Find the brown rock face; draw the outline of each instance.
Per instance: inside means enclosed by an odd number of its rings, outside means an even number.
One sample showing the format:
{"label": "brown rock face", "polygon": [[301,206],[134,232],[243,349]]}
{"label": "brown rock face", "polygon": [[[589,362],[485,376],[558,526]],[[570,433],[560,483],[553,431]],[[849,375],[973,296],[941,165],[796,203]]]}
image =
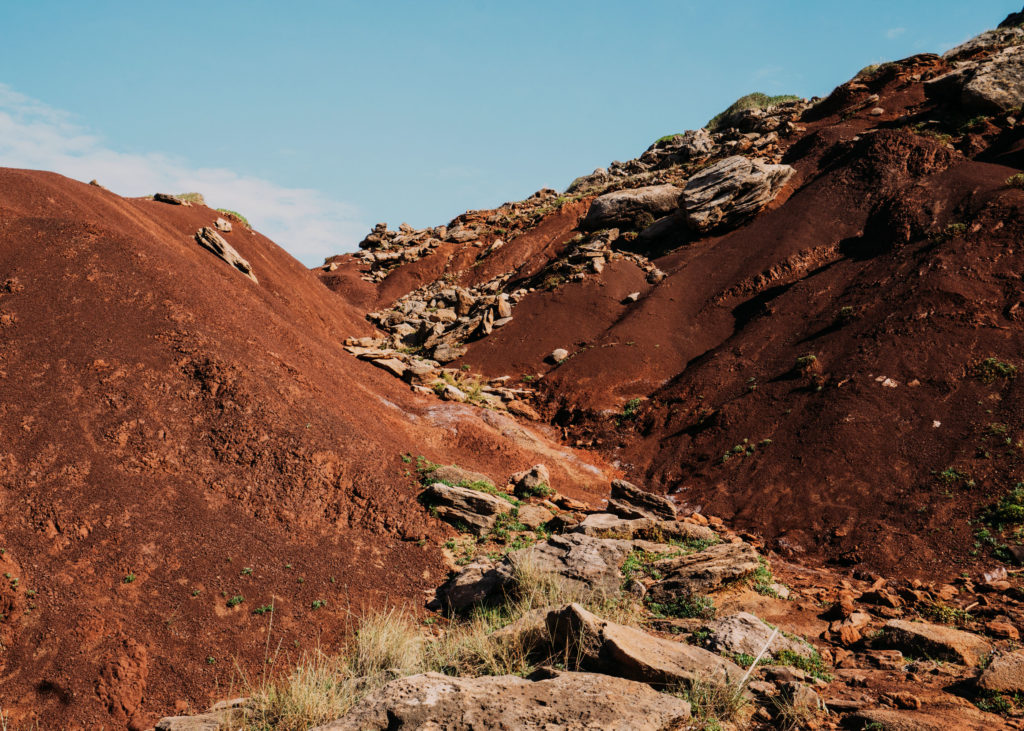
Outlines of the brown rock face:
{"label": "brown rock face", "polygon": [[393,681],[361,701],[343,718],[312,731],[385,731],[391,729],[441,728],[453,731],[493,728],[544,729],[551,731],[580,731],[599,728],[611,731],[658,731],[679,726],[691,716],[689,704],[677,698],[659,693],[645,684],[608,676],[585,673],[557,673],[554,677],[534,682],[515,676],[457,678],[432,672]]}

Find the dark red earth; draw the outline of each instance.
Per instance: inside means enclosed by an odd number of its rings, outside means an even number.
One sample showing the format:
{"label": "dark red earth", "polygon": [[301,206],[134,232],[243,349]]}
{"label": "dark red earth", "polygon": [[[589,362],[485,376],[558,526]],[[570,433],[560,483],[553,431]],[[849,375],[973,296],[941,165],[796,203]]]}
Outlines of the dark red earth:
{"label": "dark red earth", "polygon": [[[736,527],[762,535],[774,549],[788,556],[912,576],[958,573],[972,558],[975,527],[968,523],[1021,479],[1022,379],[978,377],[979,364],[989,357],[1024,368],[1023,191],[1005,184],[1024,164],[1024,127],[1006,118],[973,118],[976,113],[926,100],[922,82],[949,69],[941,58],[927,54],[897,62],[843,85],[804,115],[800,132],[786,139],[785,159],[798,173],[771,207],[739,230],[691,241],[662,242],[655,264],[670,276],[654,287],[630,261],[610,263],[601,274],[548,291],[540,287],[515,308],[513,322],[471,345],[463,362],[490,376],[545,374],[540,384],[546,417],[564,429],[571,443],[600,453],[650,490],[675,493],[682,504],[726,518]],[[382,283],[388,301],[419,284],[403,276],[401,267]],[[456,257],[444,249],[412,266],[438,273]],[[543,359],[560,346],[573,356],[555,368]],[[510,287],[530,283],[537,266],[517,270]],[[642,399],[636,419],[620,418],[628,399]],[[513,268],[521,236],[500,249]],[[463,246],[459,261],[472,260],[480,248]],[[520,262],[539,256],[534,247],[521,251]],[[621,302],[632,291],[642,295],[634,305]],[[954,130],[954,138],[931,132],[935,127]]]}
{"label": "dark red earth", "polygon": [[[502,483],[510,472],[544,461],[564,493],[585,498],[605,491],[609,474],[598,455],[583,455],[592,467],[555,442],[552,427],[519,425],[507,416],[416,396],[402,383],[340,349],[341,338],[372,331],[359,309],[327,290],[311,273],[267,239],[238,224],[224,237],[252,264],[258,285],[197,244],[192,236],[220,215],[208,208],[128,199],[50,173],[3,169],[0,180],[0,574],[0,707],[19,728],[147,728],[174,708],[204,709],[212,697],[243,690],[242,676],[257,678],[268,656],[284,669],[303,651],[335,645],[361,609],[393,602],[419,608],[446,573],[439,550],[447,531],[417,503],[414,457],[473,466]],[[273,614],[253,611],[273,604]]]}

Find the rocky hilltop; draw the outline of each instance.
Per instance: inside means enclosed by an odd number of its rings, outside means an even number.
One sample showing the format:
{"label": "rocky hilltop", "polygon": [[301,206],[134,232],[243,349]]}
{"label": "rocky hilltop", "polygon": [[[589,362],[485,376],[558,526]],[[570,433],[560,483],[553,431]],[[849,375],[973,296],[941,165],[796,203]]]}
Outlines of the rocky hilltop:
{"label": "rocky hilltop", "polygon": [[232,213],[213,209],[195,194],[128,199],[45,172],[0,169],[0,435],[0,727],[199,730],[424,728],[667,729],[777,728],[966,729],[1022,728],[1024,516],[1022,389],[1024,146],[1024,14],[954,49],[866,68],[821,100],[748,95],[698,130],[664,136],[635,159],[602,167],[568,185],[426,229],[378,224],[352,253],[332,257],[311,273]]}

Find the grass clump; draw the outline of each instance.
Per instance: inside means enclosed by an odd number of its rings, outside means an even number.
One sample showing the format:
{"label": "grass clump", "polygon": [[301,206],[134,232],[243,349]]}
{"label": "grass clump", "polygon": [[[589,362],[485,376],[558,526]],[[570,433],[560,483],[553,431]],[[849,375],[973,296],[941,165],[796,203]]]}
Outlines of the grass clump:
{"label": "grass clump", "polygon": [[750,699],[742,693],[743,688],[735,684],[719,684],[711,682],[704,678],[698,677],[690,686],[674,693],[690,703],[692,716],[703,725],[699,727],[708,731],[722,728],[721,722],[731,722],[740,721],[750,709]]}
{"label": "grass clump", "polygon": [[701,595],[678,596],[666,602],[647,601],[648,609],[655,618],[664,619],[672,617],[681,618],[713,619],[717,612],[713,598]]}
{"label": "grass clump", "polygon": [[1013,526],[1024,524],[1024,482],[1018,482],[1013,489],[1006,494],[996,503],[985,509],[981,516],[982,522],[996,530],[1001,530],[1007,526]]}
{"label": "grass clump", "polygon": [[793,95],[784,95],[770,96],[760,92],[754,92],[738,99],[730,106],[712,118],[705,126],[709,132],[714,132],[719,130],[723,122],[736,112],[753,109],[763,109],[783,103],[793,101],[799,101],[801,97]]}
{"label": "grass clump", "polygon": [[825,682],[831,682],[832,677],[819,653],[815,650],[811,656],[802,655],[786,648],[775,653],[775,663],[796,668],[809,675]]}
{"label": "grass clump", "polygon": [[217,208],[215,210],[225,215],[238,221],[248,228],[252,228],[246,217],[236,211],[224,208]]}
{"label": "grass clump", "polygon": [[989,357],[974,365],[973,372],[974,376],[984,383],[989,384],[999,379],[1014,379],[1017,373],[1017,367],[1009,362],[1002,361],[995,357]]}
{"label": "grass clump", "polygon": [[1024,189],[1024,173],[1017,173],[1006,178],[1005,184],[1009,187]]}

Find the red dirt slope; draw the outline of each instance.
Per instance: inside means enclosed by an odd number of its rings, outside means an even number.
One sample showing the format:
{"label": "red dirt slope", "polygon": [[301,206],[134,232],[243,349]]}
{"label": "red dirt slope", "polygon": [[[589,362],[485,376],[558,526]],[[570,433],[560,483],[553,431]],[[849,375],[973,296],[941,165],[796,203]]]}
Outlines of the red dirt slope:
{"label": "red dirt slope", "polygon": [[[531,432],[500,415],[415,396],[381,371],[340,351],[339,338],[371,331],[360,312],[324,288],[306,269],[265,238],[238,225],[224,237],[254,266],[258,286],[195,243],[192,234],[218,217],[211,209],[128,199],[48,173],[0,169],[0,574],[0,696],[7,719],[52,728],[146,728],[169,708],[201,708],[236,677],[235,662],[250,675],[258,673],[268,647],[293,655],[320,642],[330,645],[345,631],[348,613],[387,600],[418,605],[445,575],[437,546],[444,530],[420,508],[403,453],[465,464],[503,479],[510,470],[544,460],[565,492],[581,496],[604,486],[604,475],[550,440],[540,428]],[[272,616],[252,611],[273,604],[275,610]]]}

